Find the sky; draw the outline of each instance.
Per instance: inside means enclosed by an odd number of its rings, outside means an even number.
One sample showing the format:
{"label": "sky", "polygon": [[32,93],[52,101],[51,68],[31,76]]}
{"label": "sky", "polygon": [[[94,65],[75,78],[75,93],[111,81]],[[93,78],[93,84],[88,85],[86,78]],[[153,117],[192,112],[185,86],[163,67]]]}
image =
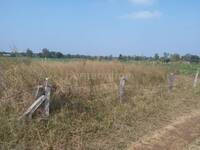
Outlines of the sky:
{"label": "sky", "polygon": [[190,53],[200,55],[200,0],[0,0],[0,50],[9,51],[13,46],[17,47],[18,51],[26,51],[27,47],[35,52],[39,52],[43,48],[48,48],[49,50],[60,51],[64,53],[92,55],[111,55],[116,56],[120,54],[127,55],[134,55],[151,56],[157,53],[161,54],[164,52],[185,54]]}

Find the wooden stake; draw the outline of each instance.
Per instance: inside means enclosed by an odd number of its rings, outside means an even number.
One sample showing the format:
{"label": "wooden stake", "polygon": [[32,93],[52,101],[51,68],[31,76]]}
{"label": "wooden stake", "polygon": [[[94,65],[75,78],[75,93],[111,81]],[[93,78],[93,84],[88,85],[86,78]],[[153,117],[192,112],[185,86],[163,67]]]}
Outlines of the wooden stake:
{"label": "wooden stake", "polygon": [[119,94],[120,102],[121,104],[124,100],[125,94],[125,81],[127,80],[124,76],[120,78],[119,90]]}
{"label": "wooden stake", "polygon": [[35,97],[36,99],[42,95],[44,95],[44,89],[42,85],[39,85],[37,88],[35,95]]}
{"label": "wooden stake", "polygon": [[174,82],[175,78],[174,73],[170,73],[168,76],[168,91],[171,92],[172,92],[174,86]]}
{"label": "wooden stake", "polygon": [[48,85],[48,78],[46,78],[45,89],[45,93],[46,99],[44,103],[45,103],[44,109],[45,111],[45,117],[49,117],[49,109],[50,97],[51,89]]}
{"label": "wooden stake", "polygon": [[45,117],[49,117],[49,107],[50,97],[51,89],[48,84],[48,78],[46,78],[44,86],[38,86],[36,93],[35,97],[36,95],[36,97],[40,96],[27,110],[22,116],[21,118],[20,116],[20,119],[24,117],[27,117],[27,115],[29,119],[32,119],[33,112],[34,113],[44,101],[44,105]]}
{"label": "wooden stake", "polygon": [[199,70],[198,70],[195,76],[195,78],[193,84],[194,89],[197,85],[198,78],[199,74]]}

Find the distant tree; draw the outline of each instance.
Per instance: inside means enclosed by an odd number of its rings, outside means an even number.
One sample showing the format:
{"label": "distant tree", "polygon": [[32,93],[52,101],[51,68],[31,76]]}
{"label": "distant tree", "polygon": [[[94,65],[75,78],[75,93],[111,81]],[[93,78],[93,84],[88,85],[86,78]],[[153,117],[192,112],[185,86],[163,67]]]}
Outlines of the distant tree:
{"label": "distant tree", "polygon": [[154,56],[154,60],[159,60],[159,58],[160,58],[158,53],[157,52]]}
{"label": "distant tree", "polygon": [[191,54],[187,54],[183,56],[182,55],[182,60],[187,61],[191,61]]}
{"label": "distant tree", "polygon": [[56,52],[56,58],[63,58],[65,56],[60,52]]}
{"label": "distant tree", "polygon": [[17,53],[13,53],[13,51],[10,55],[11,57],[15,57],[19,54]]}
{"label": "distant tree", "polygon": [[166,63],[169,63],[170,61],[170,57],[169,59],[170,54],[165,52],[164,51],[162,61]]}
{"label": "distant tree", "polygon": [[110,60],[114,59],[113,58],[113,56],[111,55],[107,58]]}
{"label": "distant tree", "polygon": [[71,54],[67,54],[66,56],[65,54],[66,58],[72,58],[72,55]]}
{"label": "distant tree", "polygon": [[41,52],[37,54],[37,56],[42,58],[43,56],[44,58],[43,53],[42,54]]}
{"label": "distant tree", "polygon": [[192,63],[199,63],[200,61],[200,57],[196,55],[187,54],[183,56],[182,55],[182,60],[191,62]]}
{"label": "distant tree", "polygon": [[140,56],[136,56],[135,55],[134,60],[139,61],[141,59]]}
{"label": "distant tree", "polygon": [[28,57],[32,57],[33,55],[33,54],[32,50],[28,49],[26,51],[26,56]]}
{"label": "distant tree", "polygon": [[23,57],[27,56],[26,52],[21,52],[17,54],[20,54],[18,55]]}
{"label": "distant tree", "polygon": [[130,56],[128,56],[127,59],[130,60],[133,58]]}
{"label": "distant tree", "polygon": [[168,59],[170,55],[170,54],[166,52],[163,53],[164,59]]}
{"label": "distant tree", "polygon": [[121,60],[123,60],[123,55],[121,54],[120,53],[118,59]]}
{"label": "distant tree", "polygon": [[52,58],[58,58],[56,56],[56,52],[54,51],[50,51],[49,54],[49,56],[47,57]]}
{"label": "distant tree", "polygon": [[190,62],[195,63],[199,63],[200,59],[200,57],[196,55],[191,55],[191,59]]}
{"label": "distant tree", "polygon": [[42,51],[42,56],[45,57],[49,58],[50,57],[50,53],[48,49],[47,48],[43,48]]}
{"label": "distant tree", "polygon": [[179,61],[180,59],[180,55],[175,53],[176,54],[171,54],[170,56],[170,60],[173,61]]}

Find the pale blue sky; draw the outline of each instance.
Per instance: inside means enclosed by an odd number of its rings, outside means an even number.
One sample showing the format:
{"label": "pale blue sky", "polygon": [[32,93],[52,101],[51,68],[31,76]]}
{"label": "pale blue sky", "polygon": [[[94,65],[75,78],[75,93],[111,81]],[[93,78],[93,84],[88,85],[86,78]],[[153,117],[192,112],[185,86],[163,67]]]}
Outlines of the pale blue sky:
{"label": "pale blue sky", "polygon": [[164,51],[173,53],[177,52],[181,54],[191,53],[200,55],[200,0],[0,0],[0,50],[9,50],[14,44],[20,51],[24,51],[29,48],[36,52],[37,52],[46,47],[52,50],[62,51],[63,53],[99,55],[117,55],[121,53],[125,55],[153,55],[154,53],[158,53],[162,54]]}

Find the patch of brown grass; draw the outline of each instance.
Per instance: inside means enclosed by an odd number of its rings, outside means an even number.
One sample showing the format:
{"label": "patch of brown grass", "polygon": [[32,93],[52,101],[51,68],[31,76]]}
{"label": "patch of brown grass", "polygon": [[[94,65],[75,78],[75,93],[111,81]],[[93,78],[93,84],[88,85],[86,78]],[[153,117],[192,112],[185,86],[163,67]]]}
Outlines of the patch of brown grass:
{"label": "patch of brown grass", "polygon": [[[129,143],[133,142],[143,135],[151,131],[161,127],[167,123],[173,118],[192,109],[199,108],[200,104],[199,100],[199,89],[191,89],[191,79],[187,77],[178,76],[176,87],[171,95],[168,94],[166,83],[166,71],[158,66],[137,64],[125,64],[118,62],[79,61],[66,63],[56,62],[32,62],[29,60],[22,60],[14,61],[1,59],[0,65],[2,69],[4,85],[0,84],[2,89],[0,95],[0,128],[0,148],[5,149],[86,149],[125,149]],[[27,123],[17,121],[17,119],[30,104],[34,101],[33,92],[36,86],[42,83],[46,76],[50,78],[50,83],[53,87],[53,92],[51,96],[51,112],[49,121],[39,122],[35,119],[31,122]],[[126,101],[123,105],[119,103],[118,89],[119,79],[121,75],[126,75],[128,79],[126,86]]]}

